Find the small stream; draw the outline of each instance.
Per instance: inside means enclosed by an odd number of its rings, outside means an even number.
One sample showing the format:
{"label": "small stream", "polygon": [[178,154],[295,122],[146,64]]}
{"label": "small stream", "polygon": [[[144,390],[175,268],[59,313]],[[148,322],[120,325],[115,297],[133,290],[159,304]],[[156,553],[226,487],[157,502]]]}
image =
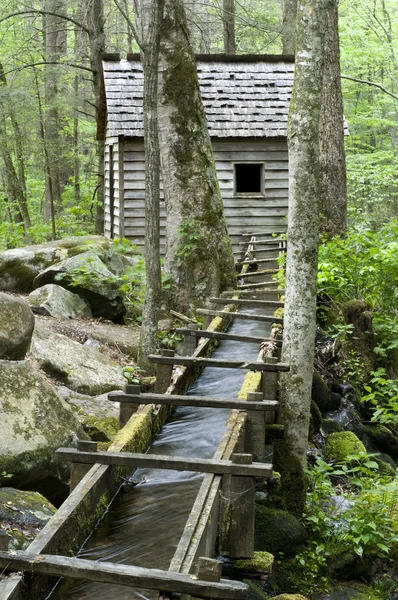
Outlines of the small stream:
{"label": "small stream", "polygon": [[[79,553],[79,558],[107,561],[167,570],[179,541],[203,478],[203,474],[162,470],[139,469],[134,474],[134,479],[142,482],[128,490],[119,492],[107,513]],[[148,452],[156,454],[211,458],[220,443],[230,411],[226,409],[180,407],[169,419],[157,436]],[[61,582],[50,596],[52,600],[125,600],[135,598],[158,598],[158,593],[115,585],[91,582],[66,580]],[[232,369],[207,368],[188,391],[187,395],[222,397],[236,397],[247,371]],[[212,358],[241,358],[255,360],[258,354],[258,345],[226,340],[213,353]],[[230,333],[268,337],[270,324],[251,320],[241,321],[235,320],[229,329]],[[244,308],[244,312],[258,313],[260,308]]]}

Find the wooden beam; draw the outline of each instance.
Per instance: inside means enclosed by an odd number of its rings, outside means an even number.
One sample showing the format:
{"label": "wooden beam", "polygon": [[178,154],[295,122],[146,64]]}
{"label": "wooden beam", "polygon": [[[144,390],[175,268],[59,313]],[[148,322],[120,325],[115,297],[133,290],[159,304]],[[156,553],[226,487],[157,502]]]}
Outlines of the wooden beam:
{"label": "wooden beam", "polygon": [[277,410],[279,403],[275,401],[269,402],[265,400],[261,401],[249,402],[245,400],[238,400],[231,398],[219,398],[181,395],[168,395],[147,393],[141,394],[128,394],[115,391],[108,394],[108,400],[123,403],[152,404],[184,406],[193,406],[256,411],[262,411]]}
{"label": "wooden beam", "polygon": [[225,368],[229,368],[244,369],[254,371],[289,371],[289,365],[284,363],[272,364],[268,364],[263,362],[251,361],[247,362],[243,360],[231,360],[206,358],[184,357],[179,356],[171,357],[166,357],[158,355],[149,355],[148,357],[151,362],[163,364],[168,364],[190,366]]}
{"label": "wooden beam", "polygon": [[[227,333],[216,332],[205,330],[186,330],[183,328],[175,330],[176,332],[181,333],[199,338],[210,338],[214,339],[223,340],[240,341],[248,343],[255,343],[259,344],[265,341],[270,341],[271,338],[264,337],[250,336],[238,335]],[[228,304],[231,302],[228,300]]]}
{"label": "wooden beam", "polygon": [[[234,299],[232,303],[246,306],[273,307],[283,307],[285,303],[281,301],[266,300],[248,299]],[[231,300],[226,298],[210,298],[210,302],[218,304],[227,305],[231,303]]]}
{"label": "wooden beam", "polygon": [[[266,322],[283,324],[283,318],[278,317],[274,317],[271,315],[261,315],[246,313],[231,312],[227,314],[233,318],[244,320],[250,320]],[[201,315],[220,316],[226,315],[224,311],[215,311],[207,309],[197,309],[196,312]]]}
{"label": "wooden beam", "polygon": [[[272,289],[262,289],[260,286],[263,284],[257,284],[257,288],[248,291],[234,290],[228,290],[221,293],[221,296],[227,298],[230,296],[234,296],[238,294],[241,295],[251,295],[256,292],[262,295],[285,295],[285,290],[276,288]],[[275,284],[277,282],[272,282]],[[232,300],[232,298],[229,299]]]}
{"label": "wooden beam", "polygon": [[274,238],[271,240],[262,240],[256,241],[258,240],[246,242],[248,241],[243,242],[239,242],[239,245],[243,245],[248,246],[249,244],[252,245],[278,245],[278,248],[280,243],[286,242],[287,241],[280,238]]}
{"label": "wooden beam", "polygon": [[250,240],[252,237],[265,236],[281,235],[286,234],[287,229],[283,231],[267,231],[251,233],[242,233],[242,237],[246,237]]}
{"label": "wooden beam", "polygon": [[62,556],[39,554],[29,554],[25,552],[0,552],[0,568],[15,572],[22,571],[40,574],[114,584],[137,588],[149,589],[193,595],[200,598],[211,598],[219,600],[244,600],[247,596],[247,586],[241,582],[226,580],[208,582],[185,575],[157,569],[150,569],[108,562],[88,560]]}
{"label": "wooden beam", "polygon": [[238,279],[249,277],[253,277],[257,276],[273,274],[278,273],[279,269],[266,269],[268,270],[254,271],[253,271],[241,274],[238,275]]}
{"label": "wooden beam", "polygon": [[[248,284],[242,284],[238,285],[238,290],[247,289],[251,289],[255,290],[260,289],[264,287],[275,285],[276,283],[275,281],[272,281],[268,282],[260,282]],[[278,293],[280,293],[279,290]],[[274,291],[276,290],[271,290]]]}
{"label": "wooden beam", "polygon": [[266,263],[278,262],[278,257],[271,257],[273,258],[254,259],[241,261],[236,263],[237,266],[241,266],[253,264]]}
{"label": "wooden beam", "polygon": [[55,453],[58,459],[73,462],[79,462],[95,464],[103,464],[115,466],[125,466],[133,468],[138,467],[182,471],[189,471],[222,475],[226,474],[244,477],[261,477],[268,478],[272,473],[272,465],[263,463],[253,463],[250,465],[235,465],[230,461],[222,460],[149,454],[129,453],[127,452],[119,453],[104,451],[92,452],[80,452],[72,448],[59,448]]}

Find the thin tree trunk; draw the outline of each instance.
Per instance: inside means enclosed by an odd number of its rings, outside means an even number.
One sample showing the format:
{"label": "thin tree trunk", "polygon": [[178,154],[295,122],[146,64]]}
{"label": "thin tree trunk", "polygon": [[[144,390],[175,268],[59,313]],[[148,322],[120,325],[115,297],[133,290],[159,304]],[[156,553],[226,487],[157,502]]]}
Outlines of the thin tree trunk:
{"label": "thin tree trunk", "polygon": [[[80,163],[79,140],[79,114],[78,110],[79,100],[79,90],[80,78],[78,74],[75,74],[74,81],[74,95],[75,107],[73,119],[73,144],[74,166],[74,198],[75,206],[79,206],[81,200],[80,177]],[[82,40],[81,31],[79,27],[75,26],[74,33],[74,46],[75,60],[78,61],[79,59],[80,48]]]}
{"label": "thin tree trunk", "polygon": [[161,39],[158,120],[163,183],[167,218],[167,248],[165,260],[165,270],[171,277],[171,303],[181,311],[186,311],[196,305],[207,303],[209,298],[219,291],[235,284],[236,278],[231,245],[227,230],[209,134],[198,82],[195,57],[191,48],[183,0],[166,0]]}
{"label": "thin tree trunk", "polygon": [[141,40],[143,49],[141,53],[144,75],[144,89],[143,102],[144,114],[145,170],[145,257],[146,279],[145,301],[143,310],[138,360],[139,366],[149,372],[153,372],[153,366],[148,360],[148,355],[154,352],[157,346],[157,331],[158,315],[161,299],[160,227],[160,158],[157,109],[159,52],[160,42],[160,28],[163,14],[164,0],[141,0],[140,4],[141,20]]}
{"label": "thin tree trunk", "polygon": [[[90,51],[90,65],[93,72],[93,87],[96,109],[97,121],[100,102],[100,91],[102,67],[102,55],[106,50],[104,26],[105,28],[104,13],[104,7],[103,0],[90,0],[87,9],[88,26],[90,31],[89,39]],[[97,184],[97,205],[95,230],[97,234],[103,234],[104,230],[104,158],[105,146],[103,141],[97,141],[97,148],[98,179]]]}
{"label": "thin tree trunk", "polygon": [[280,400],[279,421],[285,428],[283,440],[275,447],[276,470],[280,471],[282,484],[281,493],[283,506],[295,513],[301,513],[305,504],[306,482],[304,470],[306,466],[313,371],[316,307],[317,273],[319,230],[319,201],[320,179],[319,152],[319,128],[324,60],[325,13],[327,0],[304,0],[300,3],[297,24],[297,48],[294,84],[288,124],[289,172],[289,208],[286,283],[282,360],[290,365],[290,371],[283,376]]}
{"label": "thin tree trunk", "polygon": [[322,215],[321,230],[330,237],[344,234],[346,230],[347,206],[346,163],[345,158],[343,102],[341,84],[339,35],[338,30],[338,0],[329,0],[327,4],[326,16],[327,22],[325,38],[325,53],[326,57],[323,84],[320,123],[320,154],[321,176],[320,206]]}
{"label": "thin tree trunk", "polygon": [[295,55],[296,37],[296,29],[297,7],[297,0],[283,0],[282,32],[282,41],[283,47],[282,52],[286,55]]}
{"label": "thin tree trunk", "polygon": [[[63,18],[47,14],[44,19],[45,29],[45,49],[46,61],[53,64],[46,64],[45,83],[45,141],[48,158],[48,169],[46,181],[46,201],[44,211],[44,219],[48,221],[51,217],[51,203],[59,212],[62,204],[62,192],[60,168],[61,141],[59,135],[61,128],[58,105],[59,99],[59,84],[60,72],[57,63],[66,52],[66,22]],[[45,10],[62,15],[66,15],[66,9],[64,0],[45,0]]]}
{"label": "thin tree trunk", "polygon": [[232,55],[236,54],[235,24],[235,0],[223,0],[223,28],[224,50],[225,54]]}

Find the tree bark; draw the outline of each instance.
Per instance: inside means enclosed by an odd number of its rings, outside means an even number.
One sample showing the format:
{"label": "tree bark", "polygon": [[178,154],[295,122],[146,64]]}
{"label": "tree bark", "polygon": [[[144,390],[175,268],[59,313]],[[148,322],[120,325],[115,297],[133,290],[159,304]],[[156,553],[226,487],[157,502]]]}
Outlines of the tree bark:
{"label": "tree bark", "polygon": [[295,55],[296,37],[297,4],[297,0],[283,0],[282,32],[282,41],[283,47],[282,52],[286,55]]}
{"label": "tree bark", "polygon": [[225,54],[230,55],[236,54],[235,24],[235,0],[223,0],[223,28],[224,50]]}
{"label": "tree bark", "polygon": [[[105,51],[106,47],[105,40],[105,30],[104,5],[103,0],[90,0],[86,8],[89,33],[90,57],[90,66],[93,71],[92,83],[96,109],[96,116],[98,121],[98,113],[100,102],[100,91],[102,67],[102,55]],[[104,230],[104,157],[105,147],[103,141],[97,141],[97,161],[98,169],[97,192],[97,205],[95,230],[97,234],[103,234]]]}
{"label": "tree bark", "polygon": [[289,207],[285,310],[284,314],[283,351],[282,361],[290,364],[290,371],[283,375],[280,400],[279,422],[285,426],[284,437],[276,447],[276,470],[281,472],[281,496],[284,507],[296,513],[302,512],[305,501],[306,483],[305,472],[309,429],[314,352],[319,228],[319,192],[320,188],[319,135],[320,109],[324,63],[325,7],[327,0],[304,0],[300,3],[297,24],[297,51],[294,84],[288,123],[289,175]]}
{"label": "tree bark", "polygon": [[160,150],[166,210],[167,246],[165,261],[165,272],[171,276],[171,288],[170,301],[178,311],[184,312],[199,304],[206,304],[211,296],[236,283],[236,277],[231,245],[227,230],[209,134],[198,82],[195,57],[190,42],[183,0],[166,0],[162,28],[160,52],[159,102],[158,109]]}
{"label": "tree bark", "polygon": [[[59,79],[60,75],[57,63],[66,52],[66,21],[61,17],[46,14],[44,19],[45,33],[45,48],[46,62],[51,64],[46,64],[45,81],[45,140],[48,157],[48,171],[46,179],[46,200],[44,208],[44,217],[47,222],[51,217],[51,205],[53,204],[56,210],[60,210],[62,202],[62,192],[60,166],[61,142],[59,134],[61,127],[58,106]],[[67,15],[64,0],[45,0],[45,10],[51,12],[62,15]]]}
{"label": "tree bark", "polygon": [[150,373],[154,370],[154,366],[148,360],[148,355],[154,352],[157,346],[157,332],[158,314],[161,301],[160,227],[160,157],[157,108],[158,96],[158,78],[160,35],[160,30],[163,14],[164,0],[140,0],[141,55],[144,74],[144,90],[143,101],[144,115],[145,171],[145,256],[146,280],[145,299],[142,320],[138,358],[139,367]]}
{"label": "tree bark", "polygon": [[338,0],[328,0],[326,14],[325,53],[326,59],[323,82],[320,123],[320,156],[321,176],[320,205],[322,215],[321,229],[328,237],[345,234],[346,229],[347,207],[346,163],[345,158],[343,102],[341,84],[339,35],[338,30]]}

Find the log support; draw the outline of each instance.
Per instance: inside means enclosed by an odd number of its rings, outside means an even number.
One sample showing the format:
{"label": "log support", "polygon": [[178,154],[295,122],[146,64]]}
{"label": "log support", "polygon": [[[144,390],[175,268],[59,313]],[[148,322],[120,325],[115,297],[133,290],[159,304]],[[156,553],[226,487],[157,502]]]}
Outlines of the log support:
{"label": "log support", "polygon": [[[120,430],[125,426],[133,414],[137,411],[139,406],[139,402],[137,403],[120,403],[119,420]],[[125,393],[129,394],[140,395],[140,385],[136,384],[129,384],[125,386]]]}
{"label": "log support", "polygon": [[[173,369],[173,363],[169,364],[158,364],[156,374],[155,393],[162,394],[166,392],[171,382],[172,373]],[[161,352],[161,356],[166,357],[174,357],[176,351],[167,349],[163,349]]]}
{"label": "log support", "polygon": [[[260,462],[264,461],[265,453],[265,416],[257,411],[248,411],[246,420],[245,449],[247,453],[251,454],[255,462]],[[262,392],[249,392],[247,395],[247,401],[263,401],[263,396]],[[264,414],[268,415],[268,411]]]}
{"label": "log support", "polygon": [[[77,463],[72,463],[70,481],[70,492],[71,494],[76,487],[91,468],[93,466],[92,463],[79,463],[75,462]],[[97,452],[97,442],[94,441],[78,440],[77,445],[77,450],[81,452]]]}
{"label": "log support", "polygon": [[[229,547],[229,554],[231,558],[252,558],[254,551],[255,486],[255,479],[239,477],[231,476],[229,501],[230,505]],[[233,454],[231,458],[234,464],[249,465],[253,462],[251,454]]]}

